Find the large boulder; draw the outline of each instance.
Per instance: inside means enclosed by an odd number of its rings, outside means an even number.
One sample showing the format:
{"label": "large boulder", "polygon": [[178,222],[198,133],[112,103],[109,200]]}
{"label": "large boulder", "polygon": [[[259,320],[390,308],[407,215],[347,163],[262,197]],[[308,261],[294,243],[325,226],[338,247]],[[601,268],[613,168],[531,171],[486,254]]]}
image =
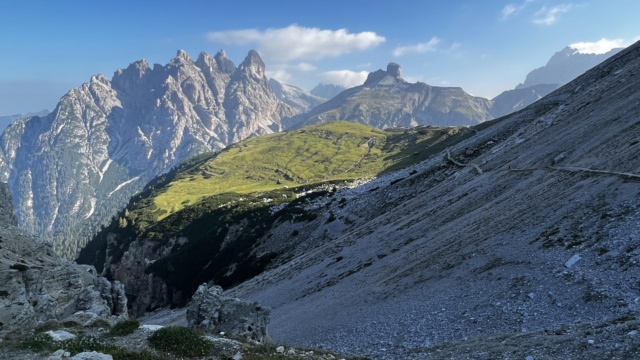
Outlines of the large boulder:
{"label": "large boulder", "polygon": [[259,342],[264,342],[268,340],[267,326],[270,319],[270,310],[261,306],[256,302],[251,302],[223,295],[222,287],[202,284],[197,290],[188,306],[186,315],[189,326],[201,328],[208,332],[215,333],[223,332],[227,334],[239,336]]}

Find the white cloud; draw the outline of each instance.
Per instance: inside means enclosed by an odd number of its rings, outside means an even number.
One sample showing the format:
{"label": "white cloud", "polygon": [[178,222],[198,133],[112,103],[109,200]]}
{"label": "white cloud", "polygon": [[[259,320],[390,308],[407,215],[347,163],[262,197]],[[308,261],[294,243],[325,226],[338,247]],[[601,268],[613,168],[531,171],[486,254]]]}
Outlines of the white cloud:
{"label": "white cloud", "polygon": [[533,23],[541,25],[551,25],[555,23],[559,20],[560,15],[567,12],[572,8],[572,4],[562,4],[549,8],[544,6],[534,14]]}
{"label": "white cloud", "polygon": [[309,71],[313,71],[317,69],[317,67],[312,64],[303,62],[302,62],[298,64],[297,64],[296,68],[301,71],[307,72]]}
{"label": "white cloud", "polygon": [[285,70],[267,70],[266,69],[265,74],[268,78],[272,78],[280,82],[290,84],[293,79],[293,75]]}
{"label": "white cloud", "polygon": [[411,45],[403,46],[396,47],[393,51],[393,56],[399,57],[409,53],[424,53],[436,50],[436,46],[440,43],[440,39],[437,37],[432,37],[429,41],[415,44]]}
{"label": "white cloud", "polygon": [[509,17],[517,12],[518,8],[516,5],[512,4],[509,4],[505,6],[502,11],[502,17],[500,17],[504,20],[508,19]]}
{"label": "white cloud", "polygon": [[358,72],[349,70],[336,70],[334,71],[329,71],[319,74],[321,79],[326,83],[340,85],[344,86],[348,88],[358,86],[363,84],[367,77],[369,73],[365,71]]}
{"label": "white cloud", "polygon": [[256,44],[261,55],[267,58],[279,61],[289,61],[297,59],[320,59],[328,57],[335,57],[352,52],[364,50],[375,47],[387,39],[373,32],[350,33],[345,29],[331,30],[303,27],[294,24],[283,28],[269,28],[265,30],[250,29],[210,32],[207,35],[208,40],[225,44],[241,45],[246,44]]}
{"label": "white cloud", "polygon": [[508,4],[502,9],[501,14],[501,20],[506,20],[511,17],[515,15],[525,8],[528,4],[534,1],[535,0],[526,0],[521,4],[514,4],[512,3]]}
{"label": "white cloud", "polygon": [[614,48],[626,47],[627,45],[623,39],[610,39],[603,38],[595,42],[580,42],[568,45],[572,48],[583,54],[603,54],[609,51]]}

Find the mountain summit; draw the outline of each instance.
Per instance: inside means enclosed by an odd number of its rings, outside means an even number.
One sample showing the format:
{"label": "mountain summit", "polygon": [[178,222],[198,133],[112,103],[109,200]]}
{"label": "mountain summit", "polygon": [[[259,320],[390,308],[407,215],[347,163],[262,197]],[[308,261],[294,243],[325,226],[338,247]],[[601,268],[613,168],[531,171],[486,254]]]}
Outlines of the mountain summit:
{"label": "mountain summit", "polygon": [[231,143],[248,137],[282,131],[281,119],[295,115],[297,111],[277,99],[267,81],[264,65],[257,52],[251,51],[238,68],[221,52],[213,56],[202,52],[195,62],[185,51],[179,50],[167,65],[150,65],[143,59],[115,72],[111,80],[103,75],[93,76],[90,81],[70,91],[64,96],[50,115],[20,119],[6,129],[0,138],[0,181],[8,181],[20,225],[34,231],[58,234],[54,243],[56,251],[72,258],[85,240],[77,240],[93,233],[102,221],[109,217],[149,180],[179,164],[183,160],[200,153],[220,150]]}
{"label": "mountain summit", "polygon": [[419,82],[413,84],[406,81],[401,77],[401,65],[392,62],[388,64],[386,71],[381,69],[369,74],[364,84],[344,91],[325,103],[318,106],[299,118],[296,127],[339,120],[348,120],[380,128],[396,127],[400,126],[407,127],[422,125],[436,125],[440,126],[463,125],[472,125],[491,119],[491,102],[483,98],[471,96],[458,87],[435,87]]}

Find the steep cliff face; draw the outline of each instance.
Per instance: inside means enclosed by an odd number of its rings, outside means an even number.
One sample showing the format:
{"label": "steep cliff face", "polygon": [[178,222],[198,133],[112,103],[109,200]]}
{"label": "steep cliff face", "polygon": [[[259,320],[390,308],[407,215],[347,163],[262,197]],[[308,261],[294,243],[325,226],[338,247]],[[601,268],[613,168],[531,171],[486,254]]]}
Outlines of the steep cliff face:
{"label": "steep cliff face", "polygon": [[186,52],[180,51],[166,66],[156,65],[152,67],[143,59],[115,72],[111,81],[102,75],[95,75],[89,82],[67,93],[49,116],[19,119],[0,136],[0,180],[8,181],[14,200],[18,222],[27,229],[52,236],[55,251],[72,258],[99,225],[125,204],[131,196],[153,177],[170,169],[185,159],[200,153],[220,150],[228,144],[249,137],[282,130],[281,118],[295,115],[296,111],[276,98],[264,74],[264,65],[257,52],[252,51],[237,69],[222,50],[213,57],[202,52],[195,63]]}
{"label": "steep cliff face", "polygon": [[48,320],[69,322],[86,325],[100,318],[110,321],[115,321],[127,316],[127,301],[123,286],[118,282],[111,283],[107,279],[97,276],[95,268],[85,265],[79,265],[60,259],[53,251],[51,247],[18,231],[11,206],[11,201],[4,183],[0,183],[0,224],[0,337],[28,332],[37,325]]}

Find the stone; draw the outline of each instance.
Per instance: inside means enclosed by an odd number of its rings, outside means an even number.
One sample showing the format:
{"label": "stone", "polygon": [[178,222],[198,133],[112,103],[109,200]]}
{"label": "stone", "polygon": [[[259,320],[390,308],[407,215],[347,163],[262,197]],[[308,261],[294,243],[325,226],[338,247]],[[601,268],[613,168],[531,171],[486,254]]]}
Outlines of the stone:
{"label": "stone", "polygon": [[89,352],[84,352],[77,354],[74,356],[69,359],[71,360],[113,360],[113,357],[110,355],[97,352],[93,351]]}
{"label": "stone", "polygon": [[154,332],[164,327],[165,326],[159,325],[149,325],[145,324],[140,326],[141,329],[147,332]]}
{"label": "stone", "polygon": [[392,76],[398,78],[402,77],[401,76],[401,67],[399,64],[392,62],[390,62],[387,66],[387,73]]}
{"label": "stone", "polygon": [[50,330],[45,333],[51,337],[53,341],[63,341],[73,339],[77,336],[73,334],[63,330]]}
{"label": "stone", "polygon": [[575,255],[573,255],[570,259],[566,261],[565,266],[565,267],[570,268],[578,261],[582,258],[577,254]]}
{"label": "stone", "polygon": [[[5,259],[0,264],[0,303],[0,337],[19,337],[30,332],[37,326],[48,322],[86,326],[99,319],[110,321],[127,316],[125,291],[119,283],[111,283],[106,278],[98,277],[94,267],[60,259],[50,246],[35,238],[25,234],[8,220],[0,225],[0,238],[2,242],[0,249],[0,258]],[[6,211],[12,214],[10,198],[4,189],[6,185],[0,185],[0,203],[4,204],[0,213]],[[0,221],[8,217],[0,214]]]}
{"label": "stone", "polygon": [[279,346],[276,348],[276,352],[279,353],[284,353],[285,349],[284,346]]}
{"label": "stone", "polygon": [[202,284],[197,290],[187,308],[186,316],[189,326],[202,328],[209,333],[217,333],[224,332],[231,335],[243,337],[247,339],[263,343],[268,340],[267,325],[270,319],[270,310],[261,306],[256,302],[251,302],[223,295],[222,287]]}
{"label": "stone", "polygon": [[66,350],[60,349],[50,355],[47,359],[48,360],[59,360],[64,359],[65,351]]}
{"label": "stone", "polygon": [[238,353],[234,354],[232,358],[234,360],[240,360],[242,359],[242,355],[239,351]]}

